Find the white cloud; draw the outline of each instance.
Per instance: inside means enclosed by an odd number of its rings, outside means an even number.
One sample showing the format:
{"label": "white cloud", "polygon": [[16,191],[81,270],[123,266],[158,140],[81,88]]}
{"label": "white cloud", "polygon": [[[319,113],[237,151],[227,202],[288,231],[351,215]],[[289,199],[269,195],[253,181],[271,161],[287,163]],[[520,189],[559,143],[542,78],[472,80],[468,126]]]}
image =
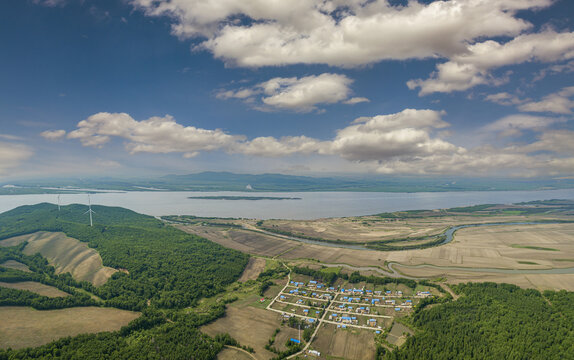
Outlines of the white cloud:
{"label": "white cloud", "polygon": [[259,93],[257,90],[251,89],[244,89],[246,88],[233,91],[235,90],[220,91],[216,96],[217,98],[226,100],[227,99],[233,99],[231,98],[240,99],[247,99]]}
{"label": "white cloud", "polygon": [[517,114],[504,117],[483,127],[483,131],[494,132],[499,132],[504,136],[511,136],[520,135],[522,130],[535,130],[540,131],[556,123],[564,122],[567,120],[563,118],[556,118],[537,116],[522,114]]}
{"label": "white cloud", "polygon": [[354,97],[347,100],[342,103],[352,105],[364,102],[369,102],[371,101],[367,98],[363,97]]}
{"label": "white cloud", "polygon": [[562,130],[550,130],[541,134],[536,142],[521,147],[517,150],[525,153],[529,153],[543,151],[548,151],[568,156],[574,157],[574,140],[574,131]]}
{"label": "white cloud", "polygon": [[319,153],[323,151],[322,149],[329,145],[326,143],[322,143],[321,141],[303,136],[299,136],[295,137],[283,137],[278,139],[273,137],[258,137],[250,141],[237,144],[232,150],[232,152],[248,155],[275,157],[287,156],[295,154],[306,154]]}
{"label": "white cloud", "polygon": [[263,103],[274,108],[304,111],[308,111],[315,110],[317,104],[330,104],[339,102],[347,99],[350,92],[349,86],[352,81],[344,75],[332,74],[327,73],[316,76],[311,76],[300,78],[278,78],[272,79],[260,85],[263,89],[265,95],[262,99]]}
{"label": "white cloud", "polygon": [[246,138],[241,135],[227,134],[220,130],[210,130],[180,125],[169,116],[137,121],[124,113],[98,113],[78,123],[78,129],[68,133],[68,138],[78,139],[86,146],[101,146],[115,137],[126,140],[126,150],[132,153],[181,153],[184,158],[194,157],[205,151],[222,151],[231,154],[262,157],[321,156],[346,160],[351,164],[382,173],[393,174],[480,174],[504,173],[510,175],[532,176],[543,174],[572,174],[572,169],[567,167],[574,157],[574,133],[570,131],[547,130],[551,125],[565,120],[561,118],[552,118],[523,115],[508,116],[484,127],[483,131],[503,133],[528,129],[539,133],[537,140],[530,144],[497,148],[486,145],[471,150],[443,140],[444,129],[450,125],[442,119],[443,111],[406,109],[398,113],[359,118],[338,131],[333,139],[321,140],[304,136]]}
{"label": "white cloud", "polygon": [[243,88],[236,90],[225,90],[218,93],[216,97],[222,99],[240,99],[249,104],[254,104],[256,109],[264,111],[275,110],[285,110],[301,112],[307,112],[320,109],[316,105],[339,103],[354,104],[361,102],[370,101],[365,98],[349,98],[351,91],[350,86],[353,81],[344,75],[329,73],[324,73],[319,75],[313,75],[300,78],[285,78],[277,77],[258,84],[250,88]]}
{"label": "white cloud", "polygon": [[513,105],[517,105],[522,103],[526,101],[519,98],[515,95],[510,94],[506,92],[501,92],[499,93],[492,94],[485,96],[485,100],[496,103],[502,105],[508,106]]}
{"label": "white cloud", "polygon": [[45,131],[40,134],[43,137],[49,140],[56,140],[61,139],[66,135],[66,131],[64,130],[47,130],[49,131]]}
{"label": "white cloud", "polygon": [[405,5],[392,6],[387,0],[362,1],[320,0],[296,0],[292,1],[272,0],[208,0],[200,1],[178,0],[132,0],[132,4],[149,16],[167,16],[173,19],[172,33],[182,39],[197,38],[203,39],[199,46],[212,52],[214,56],[234,65],[251,67],[284,65],[301,63],[353,67],[390,59],[442,57],[448,58],[465,50],[465,45],[479,38],[517,35],[532,26],[526,21],[515,17],[516,11],[551,6],[552,0],[465,0],[435,1],[427,5],[412,0]]}
{"label": "white cloud", "polygon": [[101,147],[113,137],[123,138],[128,141],[125,146],[130,153],[146,152],[151,153],[182,153],[186,157],[192,157],[203,151],[221,150],[230,153],[261,156],[287,156],[295,154],[326,154],[337,155],[347,159],[360,161],[375,160],[380,161],[399,156],[409,156],[457,150],[455,146],[433,136],[433,131],[449,126],[441,118],[442,113],[437,111],[407,109],[399,113],[357,119],[349,126],[338,131],[336,137],[329,142],[302,136],[276,138],[272,137],[260,137],[249,140],[240,135],[230,135],[218,130],[208,130],[177,124],[171,116],[155,117],[138,122],[126,113],[98,113],[78,123],[78,128],[67,135],[68,139],[78,139],[86,146]]}
{"label": "white cloud", "polygon": [[554,65],[540,71],[539,71],[533,79],[534,82],[539,81],[543,79],[549,74],[553,75],[561,73],[569,73],[574,72],[574,61],[570,61],[569,63],[563,64]]}
{"label": "white cloud", "polygon": [[152,117],[146,120],[136,121],[129,115],[125,113],[108,113],[102,112],[91,116],[78,123],[78,129],[70,132],[67,137],[71,139],[78,139],[86,146],[100,147],[109,141],[113,135],[128,140],[125,146],[130,153],[146,152],[153,153],[168,153],[172,152],[193,153],[197,151],[207,151],[225,148],[236,141],[239,137],[229,135],[218,129],[214,130],[199,129],[191,126],[185,127],[176,123],[174,119],[168,115],[164,117]]}
{"label": "white cloud", "polygon": [[550,112],[560,114],[571,114],[574,107],[574,99],[570,98],[574,96],[574,86],[570,87],[567,87],[556,93],[544,97],[541,101],[535,102],[529,102],[519,106],[519,110],[527,112]]}
{"label": "white cloud", "polygon": [[9,171],[13,169],[18,167],[21,163],[29,158],[34,154],[33,150],[29,147],[25,145],[19,143],[7,142],[0,142],[0,176],[3,176],[9,174]]}
{"label": "white cloud", "polygon": [[542,62],[550,62],[566,60],[574,58],[574,32],[557,33],[550,30],[539,33],[521,35],[503,44],[496,41],[490,40],[479,43],[468,45],[466,51],[451,57],[448,62],[437,65],[437,71],[431,74],[430,78],[424,80],[420,79],[407,81],[407,86],[411,89],[420,88],[419,96],[438,92],[450,93],[449,92],[466,90],[477,85],[485,84],[496,85],[504,83],[508,79],[492,77],[491,70],[504,66],[509,65],[535,61]]}
{"label": "white cloud", "polygon": [[388,115],[383,115],[370,118],[359,118],[353,122],[358,125],[352,125],[338,131],[336,138],[331,142],[330,152],[347,159],[359,161],[367,161],[372,160],[383,161],[398,157],[410,157],[439,152],[448,152],[459,151],[454,145],[437,138],[432,138],[432,129],[440,129],[449,125],[441,119],[441,113],[433,110],[422,110],[406,109],[399,113]]}

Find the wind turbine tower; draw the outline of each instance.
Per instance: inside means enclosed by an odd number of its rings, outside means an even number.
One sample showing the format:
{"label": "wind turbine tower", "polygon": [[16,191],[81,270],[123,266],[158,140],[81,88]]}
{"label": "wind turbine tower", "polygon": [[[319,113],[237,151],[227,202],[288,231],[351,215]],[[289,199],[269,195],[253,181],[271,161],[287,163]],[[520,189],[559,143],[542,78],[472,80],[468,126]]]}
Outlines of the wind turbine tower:
{"label": "wind turbine tower", "polygon": [[58,200],[58,211],[60,211],[60,194],[59,193],[57,198]]}
{"label": "wind turbine tower", "polygon": [[89,209],[84,214],[89,213],[90,221],[90,226],[93,227],[92,214],[95,213],[91,208],[91,201],[89,193],[88,195]]}

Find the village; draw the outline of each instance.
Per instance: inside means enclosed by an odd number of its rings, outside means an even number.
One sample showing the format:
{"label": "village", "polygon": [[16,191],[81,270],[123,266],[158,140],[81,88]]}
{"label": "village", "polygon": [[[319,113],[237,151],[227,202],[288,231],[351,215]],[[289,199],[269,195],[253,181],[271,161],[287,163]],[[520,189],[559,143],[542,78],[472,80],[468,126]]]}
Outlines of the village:
{"label": "village", "polygon": [[302,281],[290,280],[266,308],[279,313],[283,321],[287,321],[294,316],[304,322],[306,326],[318,326],[323,323],[336,325],[339,329],[353,328],[368,329],[378,334],[392,325],[393,319],[408,315],[416,304],[422,299],[433,295],[430,291],[426,290],[407,293],[400,290],[382,290],[371,284],[370,288],[366,285],[358,287],[345,285],[329,286],[315,280]]}

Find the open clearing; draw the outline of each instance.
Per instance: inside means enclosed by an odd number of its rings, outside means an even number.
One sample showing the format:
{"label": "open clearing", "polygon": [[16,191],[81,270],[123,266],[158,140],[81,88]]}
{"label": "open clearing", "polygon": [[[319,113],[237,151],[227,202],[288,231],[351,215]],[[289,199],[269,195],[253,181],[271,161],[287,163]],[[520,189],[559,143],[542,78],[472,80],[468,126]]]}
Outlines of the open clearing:
{"label": "open clearing", "polygon": [[262,258],[251,257],[247,265],[238,281],[243,282],[250,280],[256,280],[259,275],[265,268],[266,260]]}
{"label": "open clearing", "polygon": [[327,355],[338,358],[343,358],[351,360],[358,359],[375,359],[375,344],[373,331],[350,328],[345,329],[339,328],[332,324],[324,324],[322,328],[318,332],[317,336],[310,347],[320,352],[323,359]]}
{"label": "open clearing", "polygon": [[397,346],[401,346],[406,340],[408,334],[412,335],[415,333],[411,329],[402,324],[398,323],[394,323],[393,326],[387,336],[386,340],[392,344]]}
{"label": "open clearing", "polygon": [[97,251],[89,247],[84,243],[69,237],[62,233],[42,232],[35,233],[11,238],[0,241],[0,244],[4,246],[12,246],[27,242],[23,252],[27,255],[32,255],[38,252],[44,257],[55,267],[57,275],[68,272],[77,280],[90,282],[96,286],[102,285],[118,270],[108,267],[103,266],[101,257]]}
{"label": "open clearing", "polygon": [[31,272],[31,271],[28,266],[24,264],[14,260],[8,260],[1,264],[0,265],[1,266],[7,268],[9,268],[25,272]]}
{"label": "open clearing", "polygon": [[0,307],[0,347],[5,348],[10,347],[14,349],[40,346],[62,337],[73,336],[83,333],[91,333],[117,330],[126,325],[131,321],[139,317],[140,313],[110,308],[87,307],[40,311],[27,307]]}
{"label": "open clearing", "polygon": [[252,346],[255,351],[254,356],[258,359],[267,359],[274,358],[275,354],[265,349],[264,347],[276,329],[280,327],[280,321],[277,313],[250,306],[239,307],[233,306],[228,306],[226,310],[226,315],[212,323],[202,327],[201,330],[210,336],[214,336],[219,333],[228,333],[242,345]]}
{"label": "open clearing", "polygon": [[60,297],[69,296],[69,294],[58,289],[54,287],[43,284],[38,282],[26,281],[27,282],[8,283],[4,282],[0,282],[0,287],[2,287],[21,290],[25,290],[33,292],[43,296],[52,297]]}
{"label": "open clearing", "polygon": [[233,348],[226,347],[218,354],[217,355],[217,360],[251,360],[254,358],[253,357],[240,350]]}

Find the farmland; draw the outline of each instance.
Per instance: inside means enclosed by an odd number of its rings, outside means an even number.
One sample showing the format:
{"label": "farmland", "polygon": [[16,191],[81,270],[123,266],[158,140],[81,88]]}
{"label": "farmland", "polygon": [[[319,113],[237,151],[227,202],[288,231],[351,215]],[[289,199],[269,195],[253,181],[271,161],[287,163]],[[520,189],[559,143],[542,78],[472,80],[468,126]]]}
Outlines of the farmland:
{"label": "farmland", "polygon": [[40,311],[25,307],[0,307],[0,335],[0,348],[10,347],[16,349],[25,347],[42,345],[59,338],[83,333],[109,331],[116,330],[137,318],[140,314],[136,312],[107,308],[86,307],[44,311]]}
{"label": "farmland", "polygon": [[27,281],[25,282],[20,282],[12,283],[0,282],[0,287],[10,288],[13,289],[26,290],[43,296],[50,297],[58,297],[69,296],[69,294],[58,289],[52,286],[45,285],[37,282]]}
{"label": "farmland", "polygon": [[25,272],[31,272],[28,266],[17,261],[13,260],[8,260],[0,264],[1,267],[22,271]]}
{"label": "farmland", "polygon": [[228,306],[225,317],[203,327],[202,331],[211,336],[214,336],[219,333],[228,333],[242,344],[248,344],[254,348],[258,359],[269,359],[275,356],[264,348],[268,340],[276,329],[281,325],[277,315],[272,312],[250,306]]}
{"label": "farmland", "polygon": [[38,232],[11,238],[0,241],[0,245],[5,246],[9,245],[14,246],[23,243],[28,243],[23,251],[24,254],[31,255],[39,253],[44,257],[48,259],[50,263],[54,265],[57,274],[70,273],[77,281],[87,281],[96,286],[102,285],[118,270],[108,267],[103,266],[101,257],[97,251],[88,247],[86,244],[69,237],[62,233]]}
{"label": "farmland", "polygon": [[266,264],[266,260],[262,258],[251,257],[244,271],[238,280],[238,281],[243,282],[250,280],[255,280],[264,269]]}
{"label": "farmland", "polygon": [[371,359],[375,357],[375,344],[372,331],[356,329],[342,329],[332,324],[326,324],[313,343],[313,348],[323,354],[328,354],[333,357],[349,359]]}
{"label": "farmland", "polygon": [[[451,283],[474,281],[506,282],[542,290],[551,289],[561,289],[574,290],[574,273],[553,273],[554,269],[572,268],[574,264],[574,227],[570,202],[536,202],[532,204],[506,205],[488,205],[454,209],[402,212],[373,216],[305,221],[269,220],[256,222],[248,220],[226,220],[227,224],[210,225],[210,219],[197,220],[193,223],[176,225],[181,229],[207,238],[222,245],[257,255],[277,258],[309,265],[316,261],[328,265],[343,265],[363,271],[374,271],[382,275],[420,277],[444,277]],[[488,224],[519,223],[523,224],[471,227],[460,229],[455,233],[453,241],[445,245],[398,251],[357,250],[345,247],[347,243],[365,243],[388,240],[393,237],[406,238],[409,245],[416,244],[415,237],[437,235],[449,227],[467,224]],[[320,237],[327,242],[302,242]],[[298,241],[291,236],[302,237],[302,241]],[[401,241],[393,243],[400,248]],[[345,241],[338,246],[336,240]],[[266,231],[275,228],[277,233]],[[541,269],[547,272],[536,273]]]}

